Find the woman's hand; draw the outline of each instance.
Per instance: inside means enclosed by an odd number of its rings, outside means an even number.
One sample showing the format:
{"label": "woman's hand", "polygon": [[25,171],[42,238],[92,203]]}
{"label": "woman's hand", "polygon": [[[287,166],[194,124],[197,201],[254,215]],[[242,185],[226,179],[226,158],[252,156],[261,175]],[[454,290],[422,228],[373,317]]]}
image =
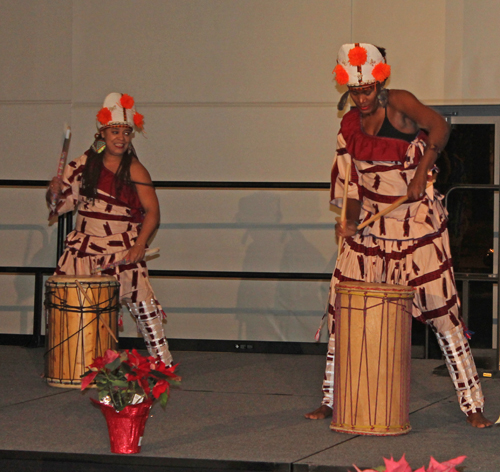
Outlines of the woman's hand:
{"label": "woman's hand", "polygon": [[49,205],[53,204],[57,204],[59,200],[62,193],[63,186],[61,180],[57,177],[53,177],[51,181],[47,190],[46,196],[46,200]]}
{"label": "woman's hand", "polygon": [[336,217],[337,223],[335,226],[336,235],[339,239],[341,237],[345,239],[354,235],[357,231],[357,227],[360,222],[353,220],[346,220],[343,225],[339,217],[337,219]]}
{"label": "woman's hand", "polygon": [[414,177],[411,181],[408,187],[407,194],[409,200],[412,201],[420,200],[424,196],[427,184],[427,175],[425,174],[421,175],[417,170]]}
{"label": "woman's hand", "polygon": [[127,261],[127,263],[137,263],[143,260],[145,256],[146,249],[145,245],[140,243],[136,243],[135,245],[131,247],[131,248],[125,257]]}

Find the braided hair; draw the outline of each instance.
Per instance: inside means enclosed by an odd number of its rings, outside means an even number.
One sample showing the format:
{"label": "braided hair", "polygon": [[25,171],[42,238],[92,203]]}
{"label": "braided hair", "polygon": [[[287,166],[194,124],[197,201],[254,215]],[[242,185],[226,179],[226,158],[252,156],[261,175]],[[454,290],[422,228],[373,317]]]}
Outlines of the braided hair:
{"label": "braided hair", "polygon": [[[98,182],[104,165],[103,163],[104,153],[97,153],[92,147],[86,152],[87,156],[86,164],[82,173],[82,183],[80,193],[94,201],[97,197],[97,192]],[[116,199],[120,197],[124,186],[129,185],[133,185],[131,178],[130,169],[133,158],[137,156],[134,149],[131,144],[129,149],[124,153],[117,171],[114,177],[114,191]]]}

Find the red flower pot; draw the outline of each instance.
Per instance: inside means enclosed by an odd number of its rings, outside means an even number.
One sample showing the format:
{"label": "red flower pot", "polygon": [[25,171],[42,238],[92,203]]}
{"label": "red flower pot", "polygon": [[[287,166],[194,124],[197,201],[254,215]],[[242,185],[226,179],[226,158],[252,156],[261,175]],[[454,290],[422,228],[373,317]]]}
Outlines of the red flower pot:
{"label": "red flower pot", "polygon": [[96,403],[98,403],[107,423],[111,449],[111,453],[128,454],[139,453],[141,449],[141,441],[144,433],[145,425],[149,415],[149,412],[153,402],[150,400],[146,400],[142,403],[135,405],[130,405],[118,412],[112,407],[93,400]]}

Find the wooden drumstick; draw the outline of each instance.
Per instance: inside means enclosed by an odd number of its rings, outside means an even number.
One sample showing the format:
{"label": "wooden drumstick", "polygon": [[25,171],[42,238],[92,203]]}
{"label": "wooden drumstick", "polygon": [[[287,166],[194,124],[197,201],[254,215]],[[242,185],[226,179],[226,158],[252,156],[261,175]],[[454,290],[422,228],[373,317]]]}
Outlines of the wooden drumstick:
{"label": "wooden drumstick", "polygon": [[[111,269],[116,267],[127,263],[127,259],[122,259],[113,263],[107,264],[104,266],[100,266],[93,269],[92,274],[95,274],[101,272],[105,270]],[[160,252],[160,248],[148,248],[145,252],[145,257],[151,256]]]}
{"label": "wooden drumstick", "polygon": [[65,138],[63,144],[62,151],[59,159],[59,163],[57,172],[57,176],[60,180],[62,178],[63,172],[64,167],[68,152],[69,147],[69,143],[71,134],[71,130],[69,126],[66,127]]}
{"label": "wooden drumstick", "polygon": [[[62,148],[61,154],[59,160],[57,172],[57,180],[61,181],[63,174],[64,167],[65,163],[68,153],[69,145],[71,134],[71,128],[66,125],[65,128],[65,135]],[[55,192],[52,196],[52,205],[55,205],[57,201],[57,195]]]}
{"label": "wooden drumstick", "polygon": [[[362,229],[373,222],[378,220],[383,216],[389,213],[395,209],[408,200],[408,195],[404,195],[398,199],[386,208],[378,213],[374,215],[367,220],[357,226],[357,231]],[[433,185],[434,181],[428,183],[426,189]]]}
{"label": "wooden drumstick", "polygon": [[[348,197],[348,190],[350,178],[351,164],[350,160],[347,164],[344,182],[343,207],[342,205],[340,224],[345,226],[346,220],[347,201]],[[344,239],[343,237],[339,237],[338,245],[339,249],[339,254],[343,253],[343,243]]]}
{"label": "wooden drumstick", "polygon": [[[90,305],[94,305],[94,303],[87,294],[84,287],[81,284],[78,280],[75,280],[75,282],[84,297]],[[108,331],[112,338],[118,343],[118,340],[113,332],[109,326],[102,317],[99,321],[101,322]]]}

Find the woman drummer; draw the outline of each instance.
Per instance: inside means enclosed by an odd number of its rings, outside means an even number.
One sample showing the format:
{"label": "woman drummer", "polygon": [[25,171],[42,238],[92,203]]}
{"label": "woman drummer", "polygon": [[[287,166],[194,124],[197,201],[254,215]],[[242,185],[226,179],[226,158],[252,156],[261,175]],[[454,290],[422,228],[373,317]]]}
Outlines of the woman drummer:
{"label": "woman drummer", "polygon": [[160,223],[160,213],[158,199],[148,171],[139,161],[132,143],[133,131],[141,132],[143,128],[143,116],[136,112],[133,98],[127,94],[111,93],[105,98],[103,106],[96,115],[98,132],[90,149],[66,166],[62,179],[55,177],[51,181],[46,197],[51,209],[51,217],[77,209],[77,218],[75,228],[66,238],[66,248],[57,265],[55,275],[90,275],[100,268],[107,268],[102,274],[114,276],[120,283],[120,300],[126,304],[134,317],[143,336],[150,355],[161,358],[167,366],[173,362],[164,333],[162,322],[165,315],[153,292],[144,258],[148,242]]}
{"label": "woman drummer", "polygon": [[[334,73],[338,85],[347,85],[348,89],[338,108],[342,109],[349,94],[356,106],[343,117],[337,141],[336,160],[332,169],[331,203],[339,207],[346,206],[346,219],[336,226],[336,235],[345,239],[338,257],[331,284],[329,308],[330,336],[323,387],[324,397],[321,407],[305,416],[311,419],[320,419],[331,415],[333,403],[333,375],[335,344],[335,285],[343,280],[408,285],[415,289],[413,316],[431,327],[436,335],[457,393],[460,406],[470,424],[482,428],[493,424],[483,416],[484,399],[475,365],[461,319],[450,253],[446,212],[441,203],[442,197],[432,186],[432,173],[436,159],[448,141],[449,131],[447,123],[438,113],[425,106],[406,90],[384,90],[385,83],[390,74],[390,66],[386,63],[385,50],[366,43],[344,44],[340,49]],[[386,215],[358,230],[360,224],[388,207],[405,194],[408,200]],[[343,200],[346,180],[348,184],[347,202]]]}

